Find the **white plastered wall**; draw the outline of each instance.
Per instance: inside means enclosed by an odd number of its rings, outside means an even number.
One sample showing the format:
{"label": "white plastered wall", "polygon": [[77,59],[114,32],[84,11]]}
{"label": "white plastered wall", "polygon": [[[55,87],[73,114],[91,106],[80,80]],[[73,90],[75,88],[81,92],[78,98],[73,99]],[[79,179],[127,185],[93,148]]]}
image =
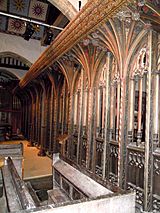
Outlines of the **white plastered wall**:
{"label": "white plastered wall", "polygon": [[45,49],[47,47],[41,46],[40,41],[34,39],[30,39],[29,41],[24,40],[24,38],[18,36],[1,33],[0,34],[0,53],[7,52],[15,53],[16,54],[23,57],[27,60],[32,63],[34,63]]}

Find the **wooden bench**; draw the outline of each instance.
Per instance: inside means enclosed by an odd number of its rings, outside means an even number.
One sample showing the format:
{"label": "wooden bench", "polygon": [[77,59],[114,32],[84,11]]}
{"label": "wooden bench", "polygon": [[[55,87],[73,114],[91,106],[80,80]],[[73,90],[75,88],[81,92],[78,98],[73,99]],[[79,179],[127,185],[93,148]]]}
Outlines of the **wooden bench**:
{"label": "wooden bench", "polygon": [[59,187],[59,191],[62,191],[57,195],[60,196],[58,200],[61,204],[61,200],[67,202],[68,200],[63,199],[63,195],[61,199],[61,192],[66,195],[69,199],[70,201],[88,198],[96,198],[100,196],[105,195],[112,193],[112,192],[95,181],[86,175],[82,173],[78,170],[59,158],[59,154],[58,153],[53,155],[53,187],[52,194],[50,190],[49,196],[53,203],[57,203],[55,201],[56,193],[55,189],[57,189],[57,185]]}
{"label": "wooden bench", "polygon": [[52,190],[48,190],[48,204],[52,204],[52,203],[56,204],[63,203],[63,204],[69,202],[70,200],[70,198],[58,187],[56,188],[55,188]]}

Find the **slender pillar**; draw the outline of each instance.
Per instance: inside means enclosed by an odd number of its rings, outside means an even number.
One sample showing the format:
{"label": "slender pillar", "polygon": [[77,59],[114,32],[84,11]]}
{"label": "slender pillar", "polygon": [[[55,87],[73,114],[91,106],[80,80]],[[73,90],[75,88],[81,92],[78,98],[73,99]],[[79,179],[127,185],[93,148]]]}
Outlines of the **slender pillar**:
{"label": "slender pillar", "polygon": [[101,127],[100,126],[100,90],[98,87],[97,98],[97,128]]}
{"label": "slender pillar", "polygon": [[35,141],[37,145],[38,143],[38,139],[39,127],[38,129],[39,125],[38,127],[39,123],[39,100],[38,93],[35,95],[37,95],[36,100],[36,141]]}
{"label": "slender pillar", "polygon": [[84,84],[84,71],[82,68],[81,73],[81,80],[82,78],[81,86],[79,94],[79,102],[77,107],[79,107],[78,114],[78,118],[77,123],[79,127],[78,130],[78,136],[77,151],[77,164],[80,160],[80,150],[82,139],[81,141],[82,135],[82,115],[83,103],[82,96],[83,98],[83,94],[84,88],[83,90]]}
{"label": "slender pillar", "polygon": [[51,90],[50,103],[50,129],[49,144],[49,152],[51,152],[52,154],[53,148],[53,143],[52,145],[53,137],[53,124],[54,110],[54,89],[52,84]]}
{"label": "slender pillar", "polygon": [[85,89],[84,96],[84,103],[83,107],[84,111],[83,116],[83,126],[86,126],[86,122],[87,108],[87,92]]}
{"label": "slender pillar", "polygon": [[124,173],[125,166],[126,160],[125,162],[126,156],[126,142],[124,136],[125,136],[125,132],[126,116],[125,105],[126,107],[126,79],[124,78],[125,79],[121,79],[120,83],[121,87],[120,107],[120,112],[119,129],[119,136],[118,143],[119,147],[118,154],[118,183],[119,187],[123,188],[125,183],[125,171]]}
{"label": "slender pillar", "polygon": [[41,129],[42,115],[41,117],[42,113],[42,108],[41,110],[42,104],[42,98],[41,100],[40,95],[39,93],[38,104],[37,108],[38,110],[38,144],[36,145],[40,146],[41,140]]}
{"label": "slender pillar", "polygon": [[58,111],[59,113],[58,106],[58,95],[54,97],[54,116],[53,120],[54,118],[54,122],[53,126],[54,124],[53,135],[53,153],[57,153],[59,151],[58,146],[57,139],[56,141],[58,134],[58,130],[57,132],[58,128]]}
{"label": "slender pillar", "polygon": [[139,91],[138,106],[138,124],[137,139],[137,145],[140,145],[142,137],[141,125],[142,113],[142,91],[143,87],[142,89],[143,84],[143,80],[142,76],[139,80]]}
{"label": "slender pillar", "polygon": [[75,94],[74,107],[74,125],[77,125],[77,105],[78,93]]}
{"label": "slender pillar", "polygon": [[94,94],[95,92],[95,87],[93,90],[90,88],[89,87],[88,100],[88,118],[87,123],[88,121],[88,138],[86,157],[86,165],[88,170],[91,166],[91,158],[90,154],[91,150],[91,145],[92,135],[93,137],[92,132],[92,122],[93,116],[92,118],[93,108],[93,95],[95,98]]}
{"label": "slender pillar", "polygon": [[153,103],[153,110],[154,108],[153,113],[153,140],[155,147],[158,146],[159,134],[159,73],[157,72],[155,72],[154,79],[154,88]]}
{"label": "slender pillar", "polygon": [[129,101],[129,116],[128,131],[128,139],[129,143],[133,142],[133,138],[134,122],[134,98],[135,84],[134,79],[130,79],[130,87],[129,92],[130,90]]}
{"label": "slender pillar", "polygon": [[110,109],[110,140],[112,140],[113,129],[114,125],[113,123],[114,111],[114,86],[111,86],[111,93],[110,98],[111,96],[110,104],[111,102]]}
{"label": "slender pillar", "polygon": [[103,162],[103,173],[102,171],[103,179],[105,179],[107,175],[107,179],[108,178],[109,172],[109,149],[108,145],[109,147],[108,134],[108,129],[109,123],[108,125],[109,108],[109,78],[110,62],[110,53],[107,53],[107,57],[105,67],[104,67],[106,75],[105,76],[106,80],[105,78],[105,83],[106,83],[104,88],[105,90],[105,94],[104,92],[105,96],[104,109],[105,113],[104,114],[105,117],[104,122],[105,120],[104,127],[104,149],[102,158]]}
{"label": "slender pillar", "polygon": [[120,83],[117,83],[117,104],[116,113],[117,117],[116,124],[116,141],[118,141],[118,137],[119,125],[119,117],[120,103]]}
{"label": "slender pillar", "polygon": [[147,93],[146,104],[146,119],[145,138],[146,138],[145,143],[145,154],[144,173],[144,211],[148,212],[152,212],[152,207],[153,179],[153,144],[151,136],[152,131],[153,127],[152,122],[151,122],[153,117],[152,101],[151,85],[152,79],[152,59],[154,51],[153,50],[153,43],[156,41],[153,41],[153,33],[151,29],[148,33],[148,37],[149,57],[149,66],[147,76],[147,82],[146,89]]}
{"label": "slender pillar", "polygon": [[62,117],[61,121],[62,129],[62,136],[64,134],[65,122],[65,92],[64,90],[62,101]]}
{"label": "slender pillar", "polygon": [[46,155],[45,151],[45,147],[46,131],[46,116],[47,106],[46,95],[44,93],[46,92],[43,92],[42,107],[42,114],[41,129],[41,136],[40,138],[41,142],[40,147],[41,145],[40,150],[38,153],[38,156],[44,156]]}
{"label": "slender pillar", "polygon": [[102,138],[104,138],[104,134],[105,120],[105,108],[106,94],[105,96],[106,89],[107,88],[103,87],[103,97],[102,104],[103,102],[102,107]]}

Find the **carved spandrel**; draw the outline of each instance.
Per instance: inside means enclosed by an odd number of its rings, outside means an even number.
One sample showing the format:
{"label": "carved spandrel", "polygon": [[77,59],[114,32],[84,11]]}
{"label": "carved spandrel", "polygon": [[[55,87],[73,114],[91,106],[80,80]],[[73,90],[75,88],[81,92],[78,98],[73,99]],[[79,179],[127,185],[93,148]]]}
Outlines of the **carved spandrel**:
{"label": "carved spandrel", "polygon": [[144,165],[144,153],[136,152],[131,152],[133,151],[129,152],[129,156],[128,165],[133,166],[137,166],[135,167],[142,168]]}
{"label": "carved spandrel", "polygon": [[153,197],[153,212],[157,213],[160,212],[160,196],[154,194]]}
{"label": "carved spandrel", "polygon": [[116,186],[118,183],[118,176],[113,173],[110,172],[109,175],[109,180],[112,184]]}
{"label": "carved spandrel", "polygon": [[160,158],[159,160],[158,158],[154,160],[154,172],[156,175],[160,175]]}
{"label": "carved spandrel", "polygon": [[103,152],[104,148],[104,146],[103,141],[97,141],[96,139],[96,151],[99,152]]}
{"label": "carved spandrel", "polygon": [[126,184],[128,185],[127,188],[129,190],[136,192],[136,203],[140,205],[141,206],[143,206],[144,192],[144,190],[142,188],[138,187],[131,183]]}
{"label": "carved spandrel", "polygon": [[118,158],[118,146],[110,145],[110,156],[115,156],[113,157]]}

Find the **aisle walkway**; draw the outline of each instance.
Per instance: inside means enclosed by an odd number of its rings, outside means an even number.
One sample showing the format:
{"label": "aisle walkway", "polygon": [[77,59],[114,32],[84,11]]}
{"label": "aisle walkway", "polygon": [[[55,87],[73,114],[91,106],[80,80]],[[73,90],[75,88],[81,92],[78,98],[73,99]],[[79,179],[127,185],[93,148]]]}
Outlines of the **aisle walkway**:
{"label": "aisle walkway", "polygon": [[30,179],[35,178],[52,175],[52,168],[51,163],[52,165],[52,160],[48,157],[47,156],[43,157],[40,157],[37,155],[39,151],[36,147],[28,147],[27,144],[28,142],[24,140],[22,141],[14,141],[2,142],[5,143],[18,143],[22,142],[23,143],[24,151],[23,173],[23,179]]}
{"label": "aisle walkway", "polygon": [[52,161],[49,157],[45,156],[46,157],[41,157],[37,155],[39,151],[36,147],[28,147],[27,144],[28,143],[27,141],[23,141],[24,149],[24,179],[35,178],[39,177],[52,175]]}

